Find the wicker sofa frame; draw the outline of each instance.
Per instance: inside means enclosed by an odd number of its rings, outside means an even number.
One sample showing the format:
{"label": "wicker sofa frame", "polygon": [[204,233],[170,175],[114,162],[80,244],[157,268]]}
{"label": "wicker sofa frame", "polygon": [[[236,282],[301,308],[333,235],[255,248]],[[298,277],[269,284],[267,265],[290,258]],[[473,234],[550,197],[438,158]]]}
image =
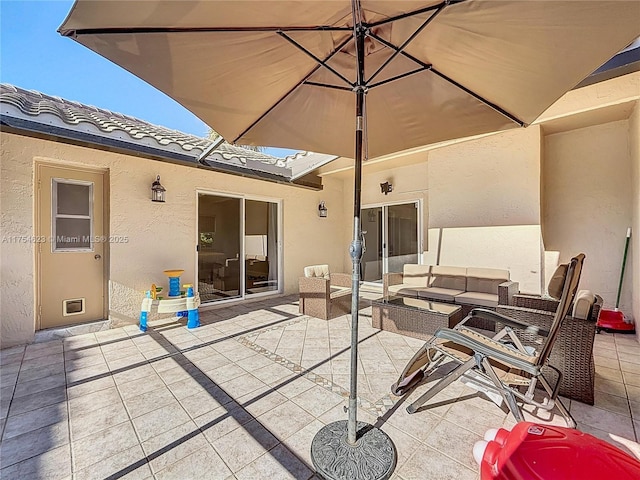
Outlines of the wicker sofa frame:
{"label": "wicker sofa frame", "polygon": [[[519,292],[519,283],[514,281],[509,280],[504,282],[498,286],[498,305],[511,305],[513,302],[512,298]],[[496,307],[483,305],[463,304],[452,302],[446,300],[426,297],[420,297],[420,299],[427,300],[431,300],[436,302],[460,306],[462,309],[462,318],[467,317],[473,308],[482,308],[495,311]],[[383,288],[383,292],[384,298],[390,298],[389,286],[403,283],[403,273],[387,273],[384,275]],[[484,319],[473,319],[469,325],[470,326],[490,331],[495,331],[495,324],[490,320]]]}
{"label": "wicker sofa frame", "polygon": [[350,313],[352,300],[351,287],[351,275],[344,273],[331,273],[329,279],[321,277],[299,277],[299,313],[326,320],[342,315]]}
{"label": "wicker sofa frame", "polygon": [[[593,353],[593,347],[596,331],[596,322],[604,300],[596,294],[596,300],[587,319],[575,318],[569,315],[565,318],[549,358],[549,363],[562,372],[563,377],[560,387],[560,395],[591,405],[594,404],[595,369]],[[512,305],[498,305],[496,312],[547,329],[551,326],[558,301],[553,299],[547,299],[531,295],[515,295],[512,299]],[[522,330],[517,330],[517,335],[525,345],[537,345],[541,340],[541,336]],[[545,368],[544,373],[549,378],[555,380],[557,374],[551,369]],[[500,329],[503,325],[496,325],[496,329]]]}

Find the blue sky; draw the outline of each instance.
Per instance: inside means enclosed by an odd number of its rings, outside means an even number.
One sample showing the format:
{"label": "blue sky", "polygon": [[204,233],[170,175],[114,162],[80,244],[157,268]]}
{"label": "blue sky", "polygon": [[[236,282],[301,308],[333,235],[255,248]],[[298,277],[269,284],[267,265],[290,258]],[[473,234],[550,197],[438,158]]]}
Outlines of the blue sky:
{"label": "blue sky", "polygon": [[[35,1],[13,0],[0,0],[0,81],[24,88],[133,116],[157,125],[205,137],[209,128],[193,114],[165,95],[123,69],[70,39],[60,36],[56,31],[73,5],[73,0],[47,0]],[[267,149],[266,153],[278,156],[285,156],[292,151],[283,149]]]}

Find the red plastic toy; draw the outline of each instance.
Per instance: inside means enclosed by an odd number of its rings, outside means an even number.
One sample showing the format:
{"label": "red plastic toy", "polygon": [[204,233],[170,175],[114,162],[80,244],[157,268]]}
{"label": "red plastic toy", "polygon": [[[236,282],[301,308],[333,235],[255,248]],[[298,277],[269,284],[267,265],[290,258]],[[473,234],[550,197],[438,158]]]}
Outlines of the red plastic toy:
{"label": "red plastic toy", "polygon": [[475,443],[473,451],[474,457],[480,466],[481,480],[597,480],[604,479],[627,480],[640,480],[640,462],[630,455],[610,444],[593,436],[574,429],[562,427],[521,422],[510,431],[505,429],[489,430],[485,435],[485,440]]}

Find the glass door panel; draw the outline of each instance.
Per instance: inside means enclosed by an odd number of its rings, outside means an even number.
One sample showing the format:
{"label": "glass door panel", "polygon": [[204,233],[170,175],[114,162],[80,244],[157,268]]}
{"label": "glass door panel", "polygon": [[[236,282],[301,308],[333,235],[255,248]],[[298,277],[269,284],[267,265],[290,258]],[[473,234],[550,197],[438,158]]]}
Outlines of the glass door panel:
{"label": "glass door panel", "polygon": [[369,282],[381,282],[383,271],[383,239],[382,216],[382,207],[375,207],[371,208],[362,208],[361,220],[365,249],[361,264],[361,280]]}
{"label": "glass door panel", "polygon": [[245,291],[246,295],[278,290],[278,230],[277,203],[251,200],[245,200]]}
{"label": "glass door panel", "polygon": [[412,203],[363,208],[361,213],[363,235],[366,249],[364,253],[361,265],[361,277],[363,281],[381,283],[384,273],[398,273],[403,271],[403,266],[408,263],[418,263],[419,259],[418,214],[418,201]]}
{"label": "glass door panel", "polygon": [[386,272],[393,273],[398,273],[403,271],[403,266],[409,263],[418,264],[418,212],[417,203],[408,203],[410,204],[391,205],[384,207],[387,211],[387,268]]}
{"label": "glass door panel", "polygon": [[241,199],[200,193],[198,197],[198,289],[202,302],[217,301],[241,296],[241,267],[240,263],[241,243]]}

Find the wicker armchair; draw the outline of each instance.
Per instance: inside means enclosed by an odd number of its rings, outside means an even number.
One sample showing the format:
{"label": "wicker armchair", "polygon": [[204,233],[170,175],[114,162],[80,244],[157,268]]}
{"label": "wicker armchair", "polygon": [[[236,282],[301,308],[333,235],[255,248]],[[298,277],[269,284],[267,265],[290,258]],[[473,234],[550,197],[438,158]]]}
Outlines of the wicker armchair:
{"label": "wicker armchair", "polygon": [[[593,353],[593,347],[596,330],[596,323],[603,301],[601,297],[596,295],[585,316],[584,309],[577,308],[581,291],[578,295],[572,309],[573,313],[565,318],[549,358],[549,364],[561,371],[563,376],[560,386],[560,394],[564,396],[590,405],[594,404],[595,367]],[[498,313],[539,326],[544,329],[549,329],[559,302],[551,298],[543,298],[530,295],[514,295],[513,300],[515,305],[500,305],[496,308]],[[542,339],[536,335],[523,331],[517,331],[518,336],[525,345],[538,345]],[[554,379],[557,374],[547,367],[544,373],[550,378]]]}
{"label": "wicker armchair", "polygon": [[351,290],[351,275],[343,273],[330,273],[328,265],[305,266],[304,272],[305,276],[299,278],[299,313],[326,320],[342,315],[350,313],[352,297]]}

